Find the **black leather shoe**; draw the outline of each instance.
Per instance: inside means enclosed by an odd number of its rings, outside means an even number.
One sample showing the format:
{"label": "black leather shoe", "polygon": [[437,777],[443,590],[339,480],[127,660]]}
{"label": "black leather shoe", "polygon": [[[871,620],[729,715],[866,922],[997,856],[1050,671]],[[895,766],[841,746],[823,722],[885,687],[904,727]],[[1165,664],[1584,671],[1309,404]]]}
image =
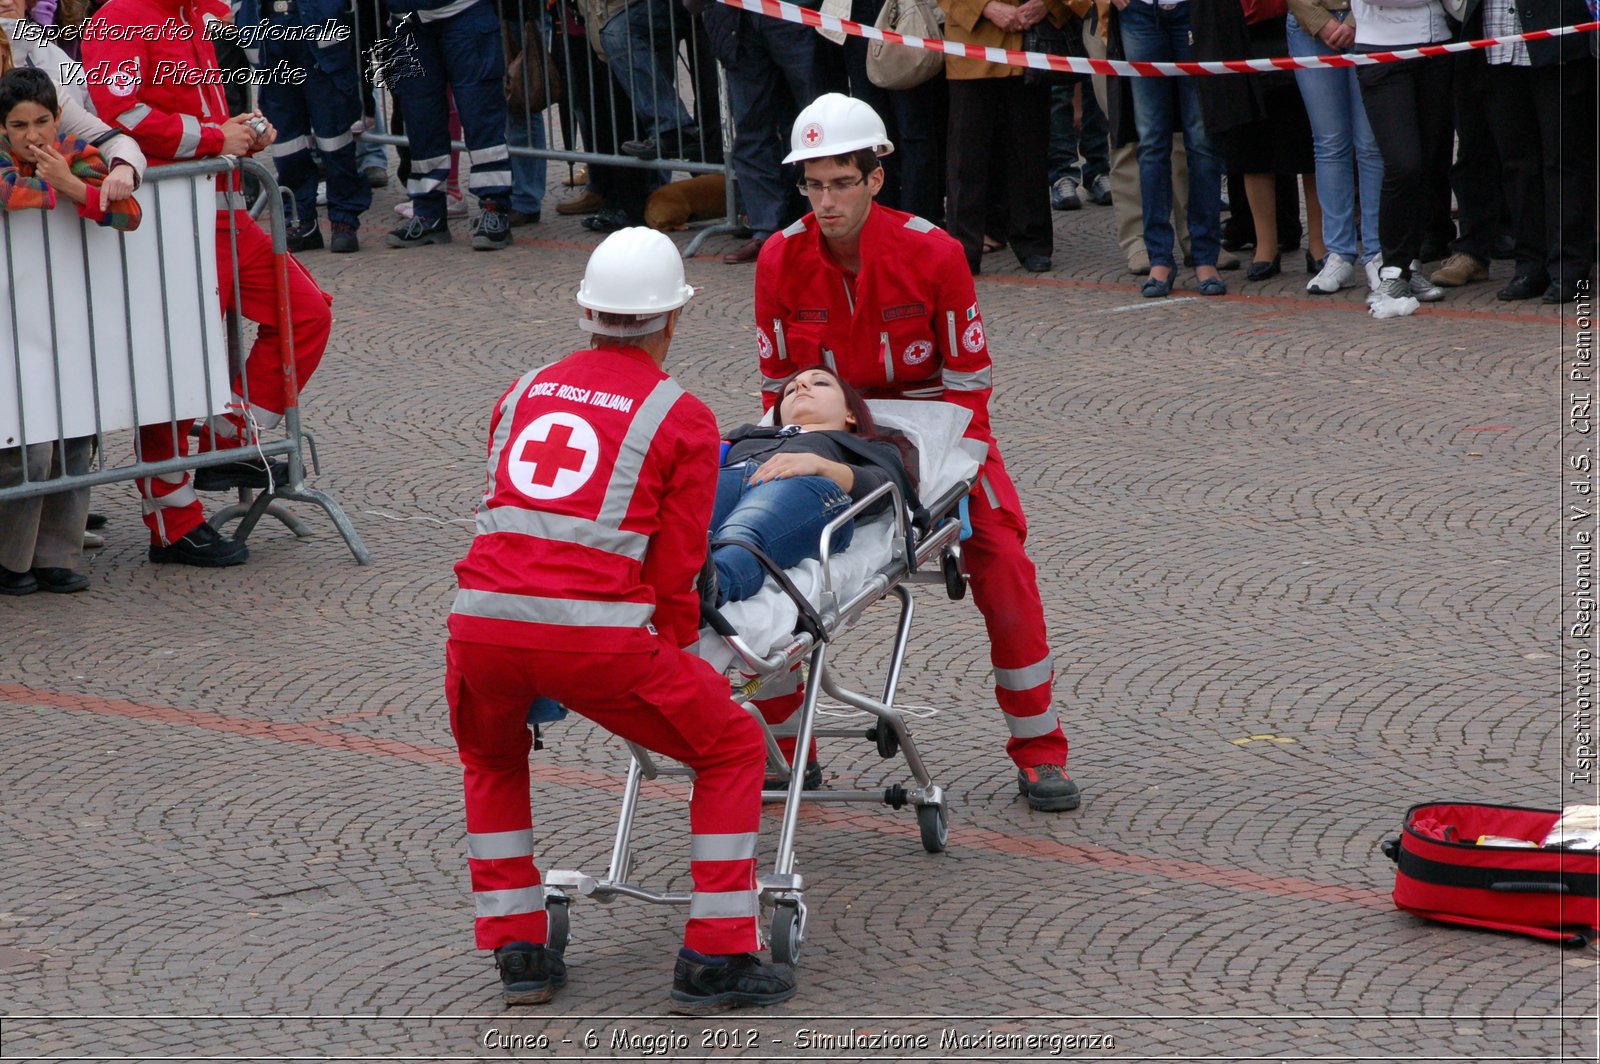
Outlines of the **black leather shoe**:
{"label": "black leather shoe", "polygon": [[30,571],[40,590],[55,593],[72,593],[84,590],[90,585],[89,576],[64,567],[36,567]]}
{"label": "black leather shoe", "polygon": [[580,224],[586,229],[594,232],[609,233],[628,227],[631,221],[626,211],[619,208],[605,207],[583,219]]}
{"label": "black leather shoe", "polygon": [[765,240],[753,238],[744,244],[725,254],[722,259],[726,265],[754,263],[758,258]]}
{"label": "black leather shoe", "polygon": [[1525,300],[1541,297],[1549,286],[1548,278],[1541,276],[1517,275],[1507,285],[1497,292],[1497,298],[1502,301],[1514,301]]}
{"label": "black leather shoe", "polygon": [[1246,281],[1262,281],[1277,276],[1281,273],[1281,254],[1268,261],[1252,261],[1246,273]]}
{"label": "black leather shoe", "polygon": [[14,572],[0,565],[0,595],[19,596],[30,594],[38,590],[38,583],[34,575],[30,572]]}
{"label": "black leather shoe", "polygon": [[754,954],[713,957],[697,954],[685,948],[681,951],[675,967],[670,1009],[675,1014],[706,1015],[734,1008],[777,1004],[792,997],[796,991],[795,973],[792,965],[761,962]]}
{"label": "black leather shoe", "polygon": [[1042,273],[1050,271],[1052,267],[1052,259],[1048,256],[1036,255],[1021,257],[1021,264],[1026,271],[1032,273]]}
{"label": "black leather shoe", "polygon": [[283,459],[271,459],[265,462],[259,459],[247,459],[196,469],[194,476],[194,488],[198,491],[217,491],[241,488],[265,490],[270,486],[281,487],[286,483],[288,475],[288,462]]}
{"label": "black leather shoe", "polygon": [[101,513],[91,511],[88,513],[85,526],[87,530],[97,530],[106,526],[108,522],[107,516]]}
{"label": "black leather shoe", "polygon": [[313,220],[307,227],[298,231],[290,230],[286,235],[286,246],[288,251],[292,253],[301,253],[309,251],[320,250],[324,248],[324,239],[317,223]]}
{"label": "black leather shoe", "polygon": [[1580,294],[1579,286],[1576,282],[1564,284],[1560,282],[1552,281],[1542,296],[1542,302],[1553,305],[1576,301]]}
{"label": "black leather shoe", "polygon": [[[805,769],[802,782],[802,791],[812,791],[820,789],[822,784],[823,774],[822,766],[817,761],[810,761]],[[788,791],[789,781],[779,779],[775,777],[769,777],[763,779],[763,791]]]}
{"label": "black leather shoe", "polygon": [[155,563],[181,564],[199,567],[226,567],[243,564],[248,560],[249,552],[246,544],[221,536],[209,523],[203,522],[182,538],[166,546],[152,546],[149,550],[149,559]]}

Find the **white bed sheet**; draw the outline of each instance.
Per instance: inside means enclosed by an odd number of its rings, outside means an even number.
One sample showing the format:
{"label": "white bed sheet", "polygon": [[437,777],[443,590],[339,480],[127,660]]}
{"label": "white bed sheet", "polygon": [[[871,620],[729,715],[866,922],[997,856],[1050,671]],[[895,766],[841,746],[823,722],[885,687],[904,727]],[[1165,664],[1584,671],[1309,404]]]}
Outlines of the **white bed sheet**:
{"label": "white bed sheet", "polygon": [[[869,400],[869,406],[878,425],[904,432],[917,449],[919,460],[919,494],[928,502],[974,476],[987,451],[980,442],[962,438],[972,413],[952,403],[933,401]],[[755,597],[722,607],[721,613],[755,652],[765,655],[790,640],[799,612],[794,603],[770,576]],[[831,567],[835,590],[842,598],[855,594],[870,576],[892,560],[893,515],[886,513],[865,522],[857,522],[850,548],[832,559]],[[785,573],[813,606],[820,606],[823,583],[821,562],[808,559]],[[703,629],[695,651],[720,670],[734,663],[736,653],[710,628]]]}

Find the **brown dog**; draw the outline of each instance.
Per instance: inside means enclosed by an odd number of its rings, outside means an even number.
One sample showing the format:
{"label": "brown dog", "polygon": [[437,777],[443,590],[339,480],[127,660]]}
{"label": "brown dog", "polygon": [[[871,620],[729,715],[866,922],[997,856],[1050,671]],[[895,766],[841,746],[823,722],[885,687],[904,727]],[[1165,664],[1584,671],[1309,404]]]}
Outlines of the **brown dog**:
{"label": "brown dog", "polygon": [[663,232],[683,230],[687,222],[720,218],[726,215],[726,188],[724,176],[719,174],[703,174],[690,179],[674,182],[659,188],[649,196],[645,209],[645,223],[651,228]]}

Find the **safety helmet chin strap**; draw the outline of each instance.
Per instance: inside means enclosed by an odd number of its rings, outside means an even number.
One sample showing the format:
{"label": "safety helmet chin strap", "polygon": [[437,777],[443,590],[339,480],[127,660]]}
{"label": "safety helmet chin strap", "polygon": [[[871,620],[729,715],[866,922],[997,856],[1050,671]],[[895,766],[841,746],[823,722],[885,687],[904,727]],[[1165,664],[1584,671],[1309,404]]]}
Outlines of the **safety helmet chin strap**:
{"label": "safety helmet chin strap", "polygon": [[584,331],[594,334],[622,338],[643,336],[658,332],[666,326],[668,314],[657,314],[628,325],[606,324],[587,316],[579,319],[579,326]]}

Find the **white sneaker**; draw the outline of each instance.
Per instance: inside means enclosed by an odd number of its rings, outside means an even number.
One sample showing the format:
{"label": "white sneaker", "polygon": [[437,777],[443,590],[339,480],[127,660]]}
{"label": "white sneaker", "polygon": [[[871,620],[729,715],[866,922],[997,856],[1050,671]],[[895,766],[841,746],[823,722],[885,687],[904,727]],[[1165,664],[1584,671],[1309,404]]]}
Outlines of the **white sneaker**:
{"label": "white sneaker", "polygon": [[1313,294],[1332,294],[1349,285],[1355,273],[1355,268],[1353,262],[1336,253],[1330,251],[1321,270],[1306,284],[1306,290]]}
{"label": "white sneaker", "polygon": [[1409,281],[1409,293],[1420,302],[1437,302],[1445,299],[1446,295],[1443,289],[1433,284],[1424,273],[1420,261],[1414,259],[1411,265],[1411,275]]}
{"label": "white sneaker", "polygon": [[1364,263],[1364,267],[1370,292],[1375,295],[1378,293],[1381,281],[1380,272],[1382,264],[1381,257],[1375,256]]}
{"label": "white sneaker", "polygon": [[1400,267],[1383,267],[1380,271],[1380,283],[1377,291],[1380,297],[1394,299],[1402,299],[1413,296],[1412,285],[1402,275]]}
{"label": "white sneaker", "polygon": [[1069,211],[1082,209],[1082,202],[1079,193],[1079,184],[1069,176],[1064,176],[1052,184],[1050,195],[1052,209],[1059,211]]}
{"label": "white sneaker", "polygon": [[[446,218],[464,218],[468,216],[469,210],[463,194],[459,192],[447,192],[447,201]],[[414,212],[412,202],[409,198],[401,201],[394,206],[393,210],[398,216],[408,219],[412,217]]]}

